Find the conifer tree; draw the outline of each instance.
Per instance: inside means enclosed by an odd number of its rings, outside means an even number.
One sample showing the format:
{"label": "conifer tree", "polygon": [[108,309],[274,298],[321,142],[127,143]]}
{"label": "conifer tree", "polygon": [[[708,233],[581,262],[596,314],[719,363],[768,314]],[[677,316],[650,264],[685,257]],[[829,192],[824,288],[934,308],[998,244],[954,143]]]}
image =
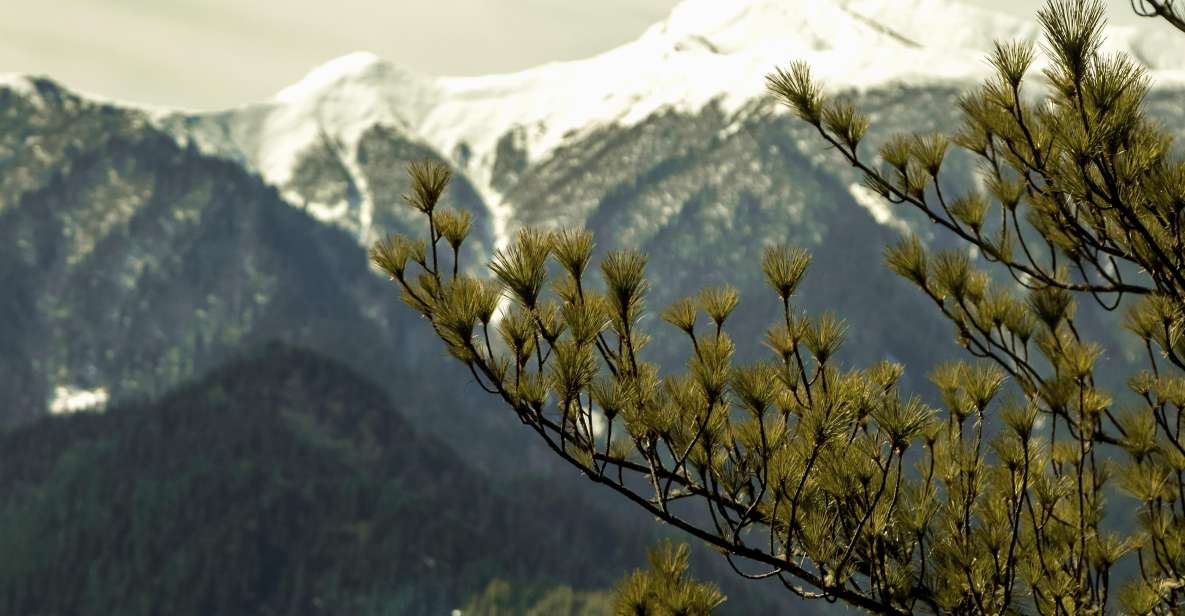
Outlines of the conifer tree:
{"label": "conifer tree", "polygon": [[715,585],[690,578],[687,573],[689,565],[689,550],[686,544],[675,544],[664,540],[649,552],[649,570],[637,570],[620,581],[617,589],[614,610],[614,616],[705,616],[725,601],[724,597]]}
{"label": "conifer tree", "polygon": [[[1141,108],[1150,80],[1127,56],[1101,54],[1104,9],[1099,1],[1053,0],[1039,13],[1049,67],[1041,71],[1046,85],[1033,85],[1034,45],[1000,41],[990,57],[996,75],[961,98],[962,125],[955,133],[897,136],[873,153],[861,144],[871,122],[849,102],[827,96],[803,63],[770,74],[768,90],[864,176],[868,186],[897,207],[915,207],[945,231],[977,249],[989,270],[963,250],[933,252],[914,237],[886,249],[886,264],[930,298],[974,360],[939,366],[929,375],[941,393],[941,409],[898,390],[903,367],[887,361],[863,368],[842,367],[834,358],[846,335],[844,322],[831,315],[807,315],[796,309],[796,291],[811,262],[808,252],[785,246],[768,248],[760,264],[782,315],[765,336],[769,360],[737,366],[727,324],[738,297],[734,288],[711,289],[662,309],[662,319],[687,339],[686,372],[668,375],[643,358],[647,258],[639,251],[611,251],[592,272],[593,237],[581,230],[524,230],[488,264],[493,278],[473,278],[455,265],[463,225],[435,206],[449,179],[444,166],[422,163],[409,168],[416,190],[406,198],[430,223],[427,241],[394,236],[375,244],[370,255],[485,390],[496,396],[559,457],[665,522],[717,549],[745,578],[777,580],[798,597],[839,601],[872,613],[997,614],[1180,613],[1185,604],[1185,166],[1167,134]],[[1130,392],[1106,391],[1095,379],[1101,347],[1080,335],[1077,312],[1082,299],[1085,307],[1126,311],[1124,326],[1141,341],[1147,357],[1126,382]],[[954,150],[981,162],[981,188],[953,194],[942,167]],[[1182,27],[1172,0],[1136,0],[1135,9]],[[1114,571],[1125,560],[1136,573],[1121,579]],[[1122,518],[1120,533],[1102,523],[1107,516]],[[639,585],[626,587],[622,597],[643,593]]]}

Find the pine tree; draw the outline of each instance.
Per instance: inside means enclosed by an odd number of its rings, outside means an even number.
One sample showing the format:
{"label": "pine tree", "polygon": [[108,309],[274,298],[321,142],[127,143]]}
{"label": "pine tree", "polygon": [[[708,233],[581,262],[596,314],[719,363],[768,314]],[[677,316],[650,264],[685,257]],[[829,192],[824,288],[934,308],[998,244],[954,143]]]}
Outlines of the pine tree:
{"label": "pine tree", "polygon": [[[427,242],[394,236],[375,245],[370,255],[486,391],[499,397],[556,455],[665,522],[717,549],[745,578],[776,578],[796,596],[837,601],[874,613],[997,614],[1178,613],[1185,605],[1185,170],[1167,133],[1142,111],[1150,80],[1128,57],[1100,53],[1105,12],[1100,1],[1052,0],[1039,14],[1050,64],[1044,89],[1030,92],[1036,49],[1027,43],[998,42],[990,59],[996,75],[961,98],[962,126],[954,134],[906,135],[891,139],[873,155],[861,146],[870,121],[847,101],[830,98],[801,62],[768,76],[769,91],[864,175],[867,185],[893,205],[920,209],[938,226],[977,250],[992,269],[981,269],[965,250],[932,252],[916,237],[886,249],[887,265],[928,295],[975,361],[941,365],[929,375],[941,393],[941,410],[898,390],[902,366],[887,362],[856,370],[836,363],[847,328],[836,316],[802,314],[794,297],[811,261],[808,253],[785,245],[766,249],[761,265],[782,314],[763,341],[772,353],[767,361],[737,366],[726,325],[738,298],[734,288],[710,289],[665,308],[661,318],[687,336],[687,371],[666,375],[639,353],[649,338],[641,323],[648,286],[643,253],[613,251],[598,265],[603,285],[591,280],[593,238],[586,232],[524,230],[489,263],[493,279],[473,279],[455,266],[459,227],[435,206],[448,181],[448,169],[428,163],[410,167],[416,191],[405,199],[430,222]],[[1100,347],[1079,335],[1078,298],[1107,310],[1126,309],[1125,327],[1142,341],[1147,358],[1127,382],[1130,393],[1106,391],[1095,379]],[[949,195],[942,166],[953,150],[981,161],[982,189]],[[1171,1],[1142,0],[1135,9],[1185,27]],[[1104,529],[1103,519],[1135,510],[1120,533]],[[1137,572],[1126,579],[1112,573],[1123,560]],[[1130,500],[1107,502],[1113,486]],[[627,584],[621,598],[645,591]]]}
{"label": "pine tree", "polygon": [[649,556],[649,570],[637,570],[620,581],[617,589],[613,613],[617,616],[705,616],[724,602],[724,597],[715,585],[690,578],[687,574],[689,566],[689,550],[686,544],[677,545],[665,540],[651,550]]}

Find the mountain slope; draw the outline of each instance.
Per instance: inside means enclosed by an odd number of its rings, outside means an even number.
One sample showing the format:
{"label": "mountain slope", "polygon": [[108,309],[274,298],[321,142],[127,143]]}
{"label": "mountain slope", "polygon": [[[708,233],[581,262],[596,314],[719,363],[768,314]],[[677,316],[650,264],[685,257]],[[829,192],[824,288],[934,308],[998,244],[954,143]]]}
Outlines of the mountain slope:
{"label": "mountain slope", "polygon": [[[273,338],[304,345],[351,365],[402,397],[420,427],[433,434],[453,434],[459,424],[488,435],[469,451],[483,465],[505,472],[527,472],[546,455],[539,446],[523,457],[508,461],[501,452],[528,440],[511,418],[493,412],[471,388],[442,387],[446,381],[470,377],[440,349],[431,332],[400,304],[390,284],[370,271],[357,239],[325,225],[282,200],[276,191],[238,164],[177,145],[138,112],[89,102],[45,80],[27,81],[27,89],[0,88],[0,278],[0,425],[24,421],[54,409],[77,408],[79,402],[60,395],[115,401],[162,394],[180,382],[207,371],[245,347]],[[377,143],[371,159],[381,162],[389,144]]]}
{"label": "mountain slope", "polygon": [[[658,283],[651,305],[657,309],[707,283],[727,281],[741,288],[745,300],[734,322],[738,340],[756,340],[772,315],[756,266],[763,247],[776,241],[810,247],[817,259],[800,296],[803,308],[835,311],[852,323],[852,341],[844,359],[862,363],[890,356],[908,365],[907,385],[921,388],[930,365],[957,352],[942,321],[914,317],[933,313],[912,288],[881,266],[880,249],[905,233],[916,232],[938,247],[951,243],[909,208],[893,208],[862,187],[859,175],[828,155],[816,136],[764,96],[764,74],[792,59],[805,59],[837,94],[849,97],[874,120],[867,151],[899,131],[952,130],[958,123],[958,94],[989,73],[984,57],[995,39],[1039,39],[1036,20],[1003,15],[950,0],[736,0],[686,0],[635,41],[586,60],[550,64],[512,74],[462,78],[417,76],[368,53],[351,54],[320,67],[270,101],[218,114],[156,116],[159,123],[182,141],[239,160],[279,187],[290,202],[300,203],[323,196],[300,179],[326,134],[335,144],[333,164],[350,173],[377,143],[417,143],[427,156],[447,160],[457,172],[456,196],[477,214],[483,231],[469,255],[480,258],[523,226],[582,226],[594,230],[600,249],[639,248],[652,256],[650,273]],[[1173,105],[1185,81],[1185,38],[1150,23],[1141,28],[1110,27],[1106,50],[1128,52],[1148,69],[1159,86],[1149,104],[1166,123],[1185,127],[1185,112]],[[394,192],[404,187],[401,165],[387,164],[354,173],[363,217],[344,206],[322,209],[319,219],[354,230],[364,242],[389,232],[416,228],[395,214]],[[973,186],[973,162],[954,154],[946,166],[945,189],[955,195]],[[669,365],[678,365],[684,349],[661,339],[651,350]]]}
{"label": "mountain slope", "polygon": [[[419,433],[392,407],[386,393],[341,364],[303,350],[271,344],[155,401],[122,406],[105,413],[52,417],[0,436],[5,459],[0,475],[0,612],[12,614],[441,614],[463,605],[496,578],[509,582],[522,597],[562,584],[581,590],[608,588],[625,570],[640,564],[657,530],[652,524],[637,524],[589,503],[578,489],[495,483],[466,466],[448,445]],[[769,613],[750,584],[726,574],[719,558],[698,558],[697,570],[717,574],[735,599],[732,613]],[[548,490],[547,498],[528,498],[535,490]]]}
{"label": "mountain slope", "polygon": [[[601,248],[639,248],[653,255],[651,274],[661,281],[651,307],[696,291],[702,282],[731,281],[745,291],[736,338],[749,341],[766,325],[764,290],[754,273],[762,245],[785,240],[814,250],[817,260],[801,295],[805,308],[834,310],[853,323],[849,359],[860,362],[891,356],[906,362],[914,386],[934,361],[954,353],[946,327],[914,316],[928,311],[915,292],[880,266],[879,249],[903,232],[930,233],[931,227],[909,210],[891,208],[859,186],[859,176],[827,156],[817,138],[762,96],[762,75],[789,58],[806,57],[874,119],[870,148],[896,131],[953,128],[957,93],[986,70],[982,49],[996,36],[1035,37],[1032,22],[983,12],[950,0],[800,2],[795,0],[686,1],[636,41],[591,59],[485,78],[418,77],[365,53],[326,64],[269,102],[212,114],[145,114],[88,103],[48,82],[8,78],[3,107],[0,237],[9,239],[0,275],[16,293],[0,300],[0,309],[19,334],[2,339],[9,362],[0,382],[14,408],[39,410],[60,386],[84,394],[115,386],[124,391],[154,391],[201,366],[260,327],[346,358],[364,351],[366,368],[409,383],[406,393],[422,400],[455,394],[423,376],[450,374],[438,350],[427,331],[362,272],[360,251],[335,240],[322,258],[346,263],[339,274],[322,275],[316,264],[281,271],[322,240],[295,239],[313,231],[279,231],[280,222],[239,223],[256,209],[233,201],[287,203],[365,243],[388,232],[421,232],[423,223],[397,197],[408,189],[403,163],[425,157],[449,161],[456,172],[448,203],[472,211],[476,230],[464,249],[474,269],[519,226],[577,225],[594,229]],[[1160,84],[1149,105],[1165,124],[1185,127],[1177,86],[1185,41],[1160,30],[1113,28],[1110,47],[1137,54]],[[455,404],[466,421],[432,415],[423,418],[435,434],[450,434],[460,425],[500,426],[473,396]],[[181,263],[203,262],[194,255],[161,260],[177,241],[183,250],[223,255],[197,289],[183,283]],[[222,186],[183,178],[233,173],[235,168],[197,154],[199,150],[258,173],[276,192],[246,179]],[[972,186],[968,161],[952,156],[947,179],[952,195]],[[95,252],[103,237],[131,237],[132,230],[157,236],[153,247],[138,255],[120,239]],[[175,155],[157,156],[171,145],[153,135],[156,124],[184,144]],[[122,178],[104,165],[109,140],[113,161],[137,159]],[[221,215],[245,236],[201,230]],[[682,347],[657,344],[656,356],[674,363]],[[267,217],[312,221],[268,205]],[[317,286],[341,276],[339,288]],[[334,329],[356,331],[354,342]],[[226,268],[240,268],[238,285]],[[253,249],[275,255],[258,261]]]}
{"label": "mountain slope", "polygon": [[[226,367],[153,403],[44,422],[2,437],[6,462],[0,473],[4,575],[0,575],[0,603],[5,613],[446,613],[496,575],[522,583],[578,582],[609,585],[613,578],[594,565],[523,546],[546,533],[531,510],[495,490],[457,460],[449,448],[416,434],[389,405],[384,394],[340,365],[300,351],[273,346],[255,357]],[[606,545],[597,551],[608,567],[622,569],[632,562]],[[588,535],[567,537],[582,550],[591,549],[598,539],[591,528]]]}

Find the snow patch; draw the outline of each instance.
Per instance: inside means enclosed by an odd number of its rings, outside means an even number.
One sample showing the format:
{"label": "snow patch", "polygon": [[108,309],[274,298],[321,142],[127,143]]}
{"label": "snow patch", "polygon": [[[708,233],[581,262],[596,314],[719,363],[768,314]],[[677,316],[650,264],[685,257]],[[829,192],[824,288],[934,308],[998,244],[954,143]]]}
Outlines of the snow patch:
{"label": "snow patch", "polygon": [[109,394],[105,388],[86,389],[67,385],[59,385],[54,388],[54,394],[49,406],[50,414],[67,414],[85,411],[102,411],[109,400]]}
{"label": "snow patch", "polygon": [[375,238],[372,233],[372,228],[375,208],[369,187],[369,181],[357,159],[358,143],[354,143],[345,152],[338,152],[338,157],[350,175],[358,194],[360,202],[359,222],[359,241],[364,245],[369,245]]}
{"label": "snow patch", "polygon": [[32,80],[32,78],[26,75],[14,73],[0,73],[0,87],[6,88],[25,96],[36,94],[36,87]]}
{"label": "snow patch", "polygon": [[513,209],[503,198],[501,194],[487,184],[485,184],[478,191],[491,216],[494,250],[502,250],[508,247],[512,238],[511,228]]}
{"label": "snow patch", "polygon": [[879,224],[892,228],[905,235],[912,234],[912,229],[907,222],[894,216],[890,204],[880,195],[868,187],[858,183],[854,183],[849,186],[849,190],[857,204],[864,208],[873,218]]}
{"label": "snow patch", "polygon": [[310,71],[301,81],[282,90],[275,96],[275,100],[284,103],[297,103],[310,97],[315,97],[323,90],[336,86],[344,79],[351,77],[362,77],[375,66],[382,63],[381,58],[371,52],[359,51],[332,60]]}
{"label": "snow patch", "polygon": [[9,89],[19,96],[23,98],[39,110],[43,109],[44,104],[32,77],[24,75],[12,73],[0,73],[0,88]]}
{"label": "snow patch", "polygon": [[605,435],[607,431],[609,421],[606,415],[599,409],[593,409],[591,416],[591,425],[594,438],[599,438]]}
{"label": "snow patch", "polygon": [[[345,218],[348,213],[349,205],[347,201],[343,200],[333,204],[324,204],[317,202],[308,202],[305,206],[307,213],[316,219],[322,222],[331,223],[340,221]],[[289,199],[296,203],[296,197],[290,194]]]}

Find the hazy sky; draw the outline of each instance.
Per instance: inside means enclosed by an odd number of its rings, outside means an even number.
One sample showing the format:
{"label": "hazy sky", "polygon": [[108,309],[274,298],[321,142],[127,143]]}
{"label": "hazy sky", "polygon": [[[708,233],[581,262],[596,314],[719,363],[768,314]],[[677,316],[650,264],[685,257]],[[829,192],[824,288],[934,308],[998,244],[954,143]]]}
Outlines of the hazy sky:
{"label": "hazy sky", "polygon": [[[366,50],[425,74],[478,74],[517,70],[545,62],[581,58],[634,39],[649,25],[661,19],[678,0],[0,0],[8,4],[0,21],[0,72],[47,74],[77,89],[113,98],[197,109],[219,108],[265,99],[324,61],[351,51]],[[1031,16],[1042,4],[1038,0],[968,0],[980,4]],[[1109,0],[1113,21],[1134,22],[1127,0]]]}

